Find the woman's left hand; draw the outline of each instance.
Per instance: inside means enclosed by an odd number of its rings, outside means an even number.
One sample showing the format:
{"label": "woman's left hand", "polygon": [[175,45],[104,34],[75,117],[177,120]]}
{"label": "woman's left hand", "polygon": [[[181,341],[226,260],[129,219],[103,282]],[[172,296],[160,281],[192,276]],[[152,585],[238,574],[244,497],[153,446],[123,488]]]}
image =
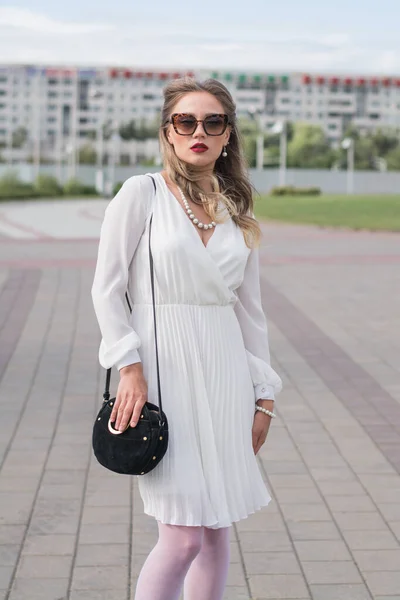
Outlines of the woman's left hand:
{"label": "woman's left hand", "polygon": [[[272,418],[264,413],[256,410],[255,412],[252,430],[252,441],[254,454],[256,455],[265,441],[268,433]],[[267,409],[273,411],[274,400],[260,400],[256,403]]]}

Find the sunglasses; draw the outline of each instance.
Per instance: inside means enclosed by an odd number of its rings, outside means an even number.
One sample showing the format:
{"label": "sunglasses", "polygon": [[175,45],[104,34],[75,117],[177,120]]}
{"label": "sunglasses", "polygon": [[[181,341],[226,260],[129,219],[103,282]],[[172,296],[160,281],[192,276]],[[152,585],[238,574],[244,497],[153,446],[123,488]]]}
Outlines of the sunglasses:
{"label": "sunglasses", "polygon": [[208,116],[201,120],[197,119],[194,115],[187,113],[174,113],[171,117],[169,122],[173,125],[175,132],[180,135],[184,135],[188,136],[193,134],[197,129],[198,123],[202,123],[203,128],[206,135],[213,136],[220,136],[225,132],[229,122],[229,117],[225,114],[213,114]]}

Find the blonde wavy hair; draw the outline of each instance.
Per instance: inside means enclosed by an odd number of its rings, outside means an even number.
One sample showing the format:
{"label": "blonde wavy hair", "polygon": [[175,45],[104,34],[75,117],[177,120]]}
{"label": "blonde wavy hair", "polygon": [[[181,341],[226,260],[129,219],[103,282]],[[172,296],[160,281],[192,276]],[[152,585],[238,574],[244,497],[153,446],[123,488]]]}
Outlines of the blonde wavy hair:
{"label": "blonde wavy hair", "polygon": [[[232,219],[242,230],[246,244],[250,248],[259,244],[261,233],[260,227],[253,215],[253,190],[247,174],[247,165],[244,157],[241,138],[237,123],[235,111],[236,107],[231,95],[225,86],[215,79],[208,79],[202,82],[186,77],[171,81],[164,89],[164,102],[159,133],[160,144],[164,167],[171,181],[181,188],[185,194],[195,203],[203,206],[210,219],[221,223],[222,219],[218,210],[218,204],[221,200]],[[202,190],[199,184],[202,174],[198,172],[189,164],[178,158],[173,147],[167,139],[167,130],[170,124],[170,118],[176,104],[182,97],[191,92],[208,92],[218,99],[229,118],[230,136],[227,158],[221,156],[217,159],[211,179],[212,192],[207,194]]]}

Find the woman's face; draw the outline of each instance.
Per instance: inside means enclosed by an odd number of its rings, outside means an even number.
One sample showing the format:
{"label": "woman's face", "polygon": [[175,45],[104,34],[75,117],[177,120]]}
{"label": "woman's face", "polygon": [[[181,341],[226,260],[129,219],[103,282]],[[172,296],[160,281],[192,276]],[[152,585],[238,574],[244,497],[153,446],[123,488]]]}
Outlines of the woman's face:
{"label": "woman's face", "polygon": [[[175,131],[174,126],[170,124],[167,130],[167,139],[173,146],[176,154],[180,160],[203,169],[213,170],[216,161],[222,153],[224,146],[228,143],[230,132],[229,124],[222,135],[209,135],[204,128],[204,123],[198,123],[195,131],[189,135],[181,135]],[[172,114],[178,114],[175,124],[179,131],[186,131],[193,122],[193,117],[199,121],[209,116],[207,131],[211,133],[221,131],[221,117],[216,117],[225,113],[222,105],[218,99],[208,92],[190,92],[180,99],[174,107]]]}

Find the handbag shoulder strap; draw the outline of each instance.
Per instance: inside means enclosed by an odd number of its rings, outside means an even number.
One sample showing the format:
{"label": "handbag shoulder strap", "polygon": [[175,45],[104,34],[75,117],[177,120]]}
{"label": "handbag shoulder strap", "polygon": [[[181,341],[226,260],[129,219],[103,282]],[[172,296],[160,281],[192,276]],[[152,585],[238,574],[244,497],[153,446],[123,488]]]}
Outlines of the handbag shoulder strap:
{"label": "handbag shoulder strap", "polygon": [[[161,387],[159,369],[158,344],[157,339],[157,329],[156,316],[155,303],[154,280],[154,266],[151,248],[151,234],[153,214],[152,214],[150,219],[149,228],[149,252],[150,272],[151,288],[152,294],[153,314],[154,326],[155,346],[156,360],[157,380],[160,414],[162,411],[162,406]],[[108,368],[106,374],[106,379],[103,397],[104,402],[108,402],[110,395],[111,368]],[[128,293],[126,291],[125,296],[128,306],[130,312],[132,312],[132,308],[129,299]],[[155,180],[150,174],[149,176],[153,183],[155,194],[157,190]]]}

